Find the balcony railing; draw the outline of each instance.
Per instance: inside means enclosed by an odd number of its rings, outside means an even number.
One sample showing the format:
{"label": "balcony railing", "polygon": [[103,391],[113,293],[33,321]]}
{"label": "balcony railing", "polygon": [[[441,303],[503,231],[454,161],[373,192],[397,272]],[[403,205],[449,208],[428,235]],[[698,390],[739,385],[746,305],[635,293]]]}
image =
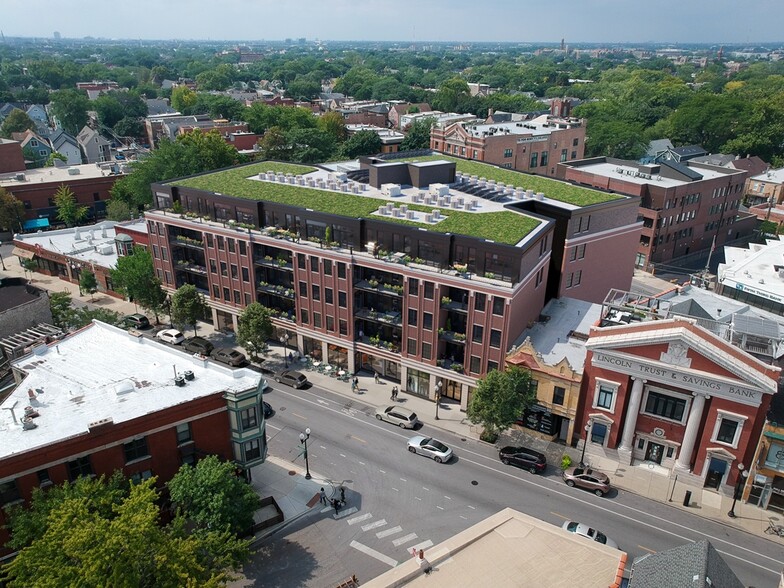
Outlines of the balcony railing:
{"label": "balcony railing", "polygon": [[368,337],[368,336],[356,337],[357,342],[361,343],[381,349],[386,349],[394,353],[399,353],[400,349],[398,344],[394,342],[385,340],[375,336]]}
{"label": "balcony railing", "polygon": [[257,291],[261,292],[265,292],[271,294],[281,296],[287,298],[294,299],[294,290],[285,286],[269,284],[264,282],[262,282],[257,285]]}
{"label": "balcony railing", "polygon": [[378,292],[378,293],[396,296],[402,296],[404,289],[402,285],[387,284],[374,280],[362,280],[354,284],[354,288],[366,291]]}
{"label": "balcony railing", "polygon": [[439,329],[439,338],[446,341],[461,344],[465,344],[466,340],[466,336],[465,334],[447,330],[443,329]]}
{"label": "balcony railing", "polygon": [[282,259],[277,259],[267,256],[263,257],[255,257],[253,262],[257,265],[271,268],[276,269],[283,269],[291,271],[294,269],[292,263]]}
{"label": "balcony railing", "polygon": [[194,239],[178,235],[173,239],[172,244],[175,245],[193,249],[203,250],[204,246],[203,240]]}
{"label": "balcony railing", "polygon": [[402,326],[402,312],[389,311],[385,312],[377,311],[365,308],[359,308],[355,314],[356,318],[364,319],[376,322],[398,326]]}
{"label": "balcony railing", "polygon": [[185,263],[178,262],[175,266],[176,270],[186,271],[194,274],[206,276],[208,272],[206,267],[197,264],[189,263],[185,262]]}
{"label": "balcony railing", "polygon": [[448,297],[442,297],[441,302],[441,308],[448,310],[453,310],[468,313],[468,307],[467,303],[455,301]]}

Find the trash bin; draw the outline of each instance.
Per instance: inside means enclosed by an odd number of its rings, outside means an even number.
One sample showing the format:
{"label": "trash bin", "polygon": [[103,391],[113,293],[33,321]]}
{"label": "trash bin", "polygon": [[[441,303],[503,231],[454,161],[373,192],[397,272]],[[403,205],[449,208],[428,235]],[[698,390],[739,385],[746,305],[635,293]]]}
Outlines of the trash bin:
{"label": "trash bin", "polygon": [[683,502],[683,506],[687,507],[690,506],[692,492],[687,490],[685,494]]}

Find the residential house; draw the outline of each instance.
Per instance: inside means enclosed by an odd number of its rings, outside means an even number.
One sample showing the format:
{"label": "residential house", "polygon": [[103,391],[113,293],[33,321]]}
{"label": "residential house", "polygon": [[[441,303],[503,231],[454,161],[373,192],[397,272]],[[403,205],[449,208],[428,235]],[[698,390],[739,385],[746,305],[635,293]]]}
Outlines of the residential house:
{"label": "residential house", "polygon": [[694,542],[690,542],[675,548],[648,553],[633,560],[628,584],[628,588],[661,588],[665,586],[695,586],[718,588],[744,588],[745,584],[741,582],[711,543],[704,539]]}
{"label": "residential house", "polygon": [[12,138],[20,143],[25,160],[26,165],[30,168],[39,168],[44,166],[50,155],[54,152],[52,148],[46,140],[32,130],[27,130],[21,133],[12,133]]}
{"label": "residential house", "polygon": [[708,155],[708,154],[700,145],[689,145],[691,146],[673,147],[668,147],[657,152],[654,157],[654,162],[667,162],[672,161],[680,163],[684,163],[691,160]]}
{"label": "residential house", "polygon": [[79,133],[76,138],[82,152],[83,162],[89,164],[103,162],[108,162],[112,160],[111,151],[111,143],[101,135],[98,131],[86,125]]}
{"label": "residential house", "polygon": [[376,133],[381,140],[382,144],[381,153],[393,153],[399,151],[399,147],[406,136],[402,133],[394,130],[367,124],[347,124],[346,127],[347,134],[350,136],[362,131],[370,131]]}
{"label": "residential house", "polygon": [[760,205],[774,206],[784,204],[784,168],[780,168],[766,171],[748,178],[745,185],[744,190],[747,204],[751,206]]}
{"label": "residential house", "polygon": [[66,165],[80,165],[82,162],[81,151],[78,140],[60,128],[49,137],[50,145],[54,151],[66,157]]}
{"label": "residential house", "polygon": [[393,128],[397,129],[401,129],[400,116],[404,114],[418,112],[423,113],[433,111],[429,104],[425,103],[409,103],[405,102],[391,105],[388,114],[389,125]]}

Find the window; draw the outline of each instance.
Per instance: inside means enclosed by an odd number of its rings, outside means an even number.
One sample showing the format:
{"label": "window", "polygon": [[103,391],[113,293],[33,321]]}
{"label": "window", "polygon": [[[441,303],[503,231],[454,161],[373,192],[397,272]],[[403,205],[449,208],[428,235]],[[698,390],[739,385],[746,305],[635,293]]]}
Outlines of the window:
{"label": "window", "polygon": [[537,167],[538,163],[538,152],[533,152],[531,153],[530,164],[529,168],[533,168]]}
{"label": "window", "polygon": [[544,167],[547,165],[548,161],[548,152],[544,150],[541,154],[540,162],[540,166]]}
{"label": "window", "polygon": [[486,295],[482,293],[477,293],[475,296],[474,307],[475,311],[484,312],[486,303]]}
{"label": "window", "polygon": [[325,259],[322,264],[323,268],[323,274],[329,276],[333,275],[333,262],[330,260]]}
{"label": "window", "polygon": [[565,400],[565,389],[559,386],[555,386],[553,396],[553,405],[563,405]]}
{"label": "window", "polygon": [[210,258],[209,262],[210,268],[210,272],[212,273],[216,273],[217,275],[217,265],[216,260]]}
{"label": "window", "polygon": [[507,158],[512,157],[512,149],[509,148],[504,150],[504,154],[503,157]]}
{"label": "window", "polygon": [[213,236],[211,233],[207,233],[206,235],[207,239],[207,246],[211,248],[214,246]]}
{"label": "window", "polygon": [[312,288],[312,299],[315,301],[320,301],[320,286],[313,283]]}
{"label": "window", "polygon": [[681,398],[652,391],[648,391],[644,412],[648,414],[680,422],[683,422],[687,402],[685,398]]}
{"label": "window", "polygon": [[338,306],[342,308],[347,308],[347,296],[346,292],[340,291],[339,290],[338,297]]}
{"label": "window", "polygon": [[153,258],[154,258],[158,259],[159,257],[158,245],[153,245],[152,248],[153,254]]}
{"label": "window", "polygon": [[431,282],[425,282],[424,295],[425,299],[431,299],[431,301],[434,297],[434,284]]}
{"label": "window", "polygon": [[472,373],[480,373],[481,367],[481,361],[480,357],[476,356],[471,356],[470,360],[470,364],[469,371]]}
{"label": "window", "polygon": [[126,463],[149,456],[146,437],[136,439],[123,445]]}
{"label": "window", "polygon": [[300,314],[301,312],[301,321],[304,325],[309,323],[309,319],[308,310],[306,309],[301,309]]}
{"label": "window", "polygon": [[597,422],[593,422],[591,428],[591,442],[601,445],[604,445],[607,436],[608,430],[607,425]]}
{"label": "window", "polygon": [[15,479],[6,482],[0,483],[0,505],[4,505],[21,500],[21,496]]}
{"label": "window", "polygon": [[212,286],[212,296],[215,300],[220,298],[220,290],[218,285],[214,284]]}
{"label": "window", "polygon": [[318,272],[319,270],[319,258],[317,257],[311,257],[310,260],[310,268],[312,272]]}
{"label": "window", "polygon": [[92,475],[93,473],[90,460],[90,455],[78,458],[67,463],[69,477],[70,481],[74,481],[81,476],[87,477]]}
{"label": "window", "polygon": [[167,261],[168,259],[168,255],[167,248],[165,247],[161,247],[161,258],[163,261]]}
{"label": "window", "polygon": [[319,313],[314,313],[313,319],[314,318],[313,324],[314,328],[320,328],[322,327],[321,314]]}
{"label": "window", "polygon": [[228,301],[227,302],[231,300],[231,293],[228,287],[224,287],[223,290],[223,297],[224,301]]}
{"label": "window", "polygon": [[542,283],[543,279],[544,267],[543,267],[537,272],[535,280],[535,287],[537,287]]}
{"label": "window", "polygon": [[334,296],[333,289],[331,288],[325,288],[325,303],[330,304],[330,305],[334,304]]}
{"label": "window", "polygon": [[422,342],[422,348],[421,352],[422,358],[426,360],[430,360],[432,356],[432,347],[430,343],[426,343]]}
{"label": "window", "polygon": [[306,259],[304,254],[298,254],[297,257],[298,268],[303,270],[306,269]]}
{"label": "window", "polygon": [[491,332],[490,342],[490,346],[495,348],[499,348],[501,344],[501,330],[492,329]]}
{"label": "window", "polygon": [[423,328],[427,330],[432,330],[433,326],[433,317],[432,313],[424,312],[423,315]]}
{"label": "window", "polygon": [[236,264],[231,264],[231,275],[232,279],[238,279],[238,268]]}
{"label": "window", "polygon": [[228,266],[226,262],[221,261],[220,264],[220,272],[222,276],[228,276]]}
{"label": "window", "polygon": [[593,403],[593,408],[599,408],[611,411],[614,409],[614,403],[616,394],[619,384],[613,382],[598,380],[595,391]]}
{"label": "window", "polygon": [[472,342],[478,343],[482,343],[483,335],[483,326],[479,325],[474,325],[472,329]]}
{"label": "window", "polygon": [[244,456],[246,461],[257,459],[261,457],[260,443],[258,439],[254,439],[244,443]]}
{"label": "window", "polygon": [[504,312],[505,300],[506,299],[498,297],[494,297],[493,300],[493,311],[492,311],[494,315],[503,316]]}
{"label": "window", "polygon": [[183,423],[176,426],[176,436],[178,445],[186,443],[192,441],[192,432],[190,423]]}
{"label": "window", "polygon": [[164,274],[165,278],[165,283],[167,284],[171,284],[172,282],[171,272],[167,270]]}
{"label": "window", "polygon": [[308,296],[307,284],[303,281],[299,281],[299,293],[300,297],[305,298],[309,297]]}
{"label": "window", "polygon": [[249,293],[245,292],[244,295],[244,305],[247,306],[251,304],[251,296]]}
{"label": "window", "polygon": [[242,241],[239,241],[239,251],[240,255],[244,256],[247,255],[247,247],[246,242]]}
{"label": "window", "polygon": [[249,269],[246,267],[242,267],[242,278],[243,282],[249,282]]}
{"label": "window", "polygon": [[568,149],[562,149],[561,151],[560,158],[560,162],[564,162],[567,161],[568,155]]}
{"label": "window", "polygon": [[327,331],[334,332],[334,317],[331,315],[326,315],[325,319],[326,321],[326,327]]}
{"label": "window", "polygon": [[338,268],[338,277],[342,279],[346,279],[346,264],[342,262],[338,262],[337,266]]}
{"label": "window", "polygon": [[408,325],[411,326],[417,326],[418,322],[418,311],[415,309],[409,309],[408,312]]}
{"label": "window", "polygon": [[348,326],[347,321],[343,319],[339,319],[339,333],[344,336],[348,335]]}
{"label": "window", "polygon": [[408,355],[416,355],[417,353],[417,340],[412,338],[408,338],[407,343],[407,351]]}
{"label": "window", "polygon": [[577,157],[577,151],[572,151],[571,154],[571,159],[576,159]]}
{"label": "window", "polygon": [[741,416],[719,410],[719,415],[713,435],[712,441],[728,445],[733,447],[737,447],[743,425],[745,418]]}
{"label": "window", "polygon": [[499,362],[490,360],[487,365],[487,371],[489,372],[494,370],[498,371],[498,363]]}
{"label": "window", "polygon": [[151,478],[153,474],[152,471],[148,469],[141,472],[137,472],[130,475],[130,480],[132,484],[138,484],[145,480]]}
{"label": "window", "polygon": [[217,236],[217,248],[220,250],[224,250],[224,238],[221,236]]}
{"label": "window", "polygon": [[576,246],[570,249],[570,256],[569,260],[574,261],[578,259],[584,259],[585,255],[585,244]]}
{"label": "window", "polygon": [[240,416],[241,426],[243,431],[256,427],[258,426],[257,410],[255,406],[252,406],[240,412]]}
{"label": "window", "polygon": [[234,239],[227,239],[228,248],[229,252],[234,253],[236,252],[235,241]]}
{"label": "window", "polygon": [[409,295],[418,295],[419,281],[418,279],[410,278],[409,277],[408,284],[408,291]]}
{"label": "window", "polygon": [[233,299],[235,304],[240,305],[241,303],[241,298],[240,291],[238,290],[233,290]]}

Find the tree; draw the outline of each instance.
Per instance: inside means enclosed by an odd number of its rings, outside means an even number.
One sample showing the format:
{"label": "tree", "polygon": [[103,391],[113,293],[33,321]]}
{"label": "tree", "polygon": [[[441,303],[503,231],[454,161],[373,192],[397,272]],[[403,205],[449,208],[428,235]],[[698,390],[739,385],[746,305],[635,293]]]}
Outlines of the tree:
{"label": "tree", "polygon": [[239,317],[238,321],[237,342],[250,353],[253,360],[258,358],[258,352],[263,349],[268,339],[272,336],[273,330],[270,310],[266,307],[257,302],[253,302],[245,308]]}
{"label": "tree", "polygon": [[13,195],[0,186],[0,228],[5,229],[12,233],[17,232],[22,230],[22,224],[25,210],[24,204]]}
{"label": "tree", "polygon": [[152,257],[148,249],[144,247],[134,246],[132,254],[119,257],[117,261],[116,268],[111,270],[112,283],[115,289],[123,293],[131,300],[154,313],[157,323],[159,323],[159,316],[163,311],[163,307],[166,300],[166,295],[161,283],[155,275]]}
{"label": "tree", "polygon": [[336,140],[332,134],[312,128],[300,128],[289,131],[286,136],[287,141],[291,148],[291,152],[290,157],[292,161],[303,163],[317,163],[326,161],[335,154],[336,146]]}
{"label": "tree", "polygon": [[189,325],[193,327],[195,335],[197,332],[197,322],[205,316],[208,311],[203,295],[198,292],[194,286],[190,284],[186,284],[177,289],[172,296],[171,303],[171,314],[173,323],[180,325]]}
{"label": "tree", "polygon": [[21,264],[25,271],[26,272],[30,272],[31,276],[30,280],[32,283],[32,275],[38,268],[38,262],[34,259],[22,259]]}
{"label": "tree", "polygon": [[219,460],[217,456],[211,455],[198,461],[195,467],[188,465],[183,465],[174,477],[167,484],[173,505],[189,520],[197,524],[200,529],[228,530],[235,534],[240,534],[250,529],[253,523],[253,515],[259,504],[259,499],[252,486],[236,475],[236,466],[230,462]]}
{"label": "tree", "polygon": [[280,127],[270,127],[259,142],[260,153],[263,159],[282,161],[287,161],[290,157],[290,148],[286,136]]}
{"label": "tree", "polygon": [[470,90],[467,82],[460,77],[454,77],[442,83],[435,95],[433,101],[435,107],[445,112],[451,112],[458,111],[461,103],[470,98]]}
{"label": "tree", "polygon": [[93,296],[98,289],[98,283],[95,274],[89,270],[84,270],[80,273],[79,282],[79,286],[82,291],[90,294],[91,300],[93,302]]}
{"label": "tree", "polygon": [[178,86],[172,89],[171,102],[172,107],[183,114],[188,114],[197,101],[197,93],[185,86]]}
{"label": "tree", "polygon": [[26,112],[18,108],[14,108],[5,119],[0,127],[0,136],[6,138],[10,138],[12,133],[23,132],[29,129],[35,129],[35,123]]}
{"label": "tree", "polygon": [[377,132],[368,130],[366,131],[360,131],[351,136],[341,147],[341,152],[343,156],[352,159],[360,156],[376,154],[380,152],[382,148],[382,142]]}
{"label": "tree", "polygon": [[402,151],[422,149],[427,149],[430,145],[430,135],[431,129],[435,122],[434,117],[425,117],[416,121],[408,127],[406,135],[401,144],[400,149]]}
{"label": "tree", "polygon": [[54,167],[55,165],[54,161],[59,160],[67,163],[67,157],[59,152],[53,151],[49,156],[45,162],[43,167]]}
{"label": "tree", "polygon": [[85,92],[71,89],[66,89],[55,92],[51,94],[51,104],[52,112],[57,119],[64,130],[75,136],[84,126],[88,119],[87,111],[90,109],[90,103]]}
{"label": "tree", "polygon": [[126,116],[118,121],[114,126],[114,130],[117,135],[123,137],[140,137],[145,134],[143,125],[140,119]]}
{"label": "tree", "polygon": [[229,532],[204,530],[188,534],[183,517],[176,517],[172,523],[162,526],[159,517],[158,493],[154,486],[155,477],[133,485],[123,493],[111,492],[102,497],[100,492],[82,493],[65,497],[51,505],[42,534],[21,550],[16,558],[4,568],[9,587],[36,586],[114,586],[120,588],[146,586],[224,586],[232,577],[231,573],[246,561],[249,554],[248,543],[235,537]]}
{"label": "tree", "polygon": [[339,142],[345,140],[346,136],[346,129],[343,117],[339,112],[327,112],[318,119],[318,129],[334,136],[335,140]]}
{"label": "tree", "polygon": [[112,198],[107,203],[106,210],[108,219],[115,221],[125,221],[130,220],[134,217],[133,212],[128,203],[117,198]]}
{"label": "tree", "polygon": [[530,371],[513,366],[504,372],[491,370],[484,379],[480,380],[470,402],[467,413],[469,420],[476,424],[482,424],[485,430],[482,435],[485,440],[495,441],[499,433],[513,424],[536,399],[536,394],[531,382]]}
{"label": "tree", "polygon": [[74,194],[68,186],[62,183],[55,193],[53,197],[57,211],[57,218],[65,223],[69,227],[73,226],[87,217],[89,211],[89,207],[79,205]]}
{"label": "tree", "polygon": [[68,329],[72,322],[74,311],[72,305],[72,300],[70,294],[65,291],[60,292],[52,292],[49,294],[50,308],[52,315],[52,319],[54,324],[62,329]]}

